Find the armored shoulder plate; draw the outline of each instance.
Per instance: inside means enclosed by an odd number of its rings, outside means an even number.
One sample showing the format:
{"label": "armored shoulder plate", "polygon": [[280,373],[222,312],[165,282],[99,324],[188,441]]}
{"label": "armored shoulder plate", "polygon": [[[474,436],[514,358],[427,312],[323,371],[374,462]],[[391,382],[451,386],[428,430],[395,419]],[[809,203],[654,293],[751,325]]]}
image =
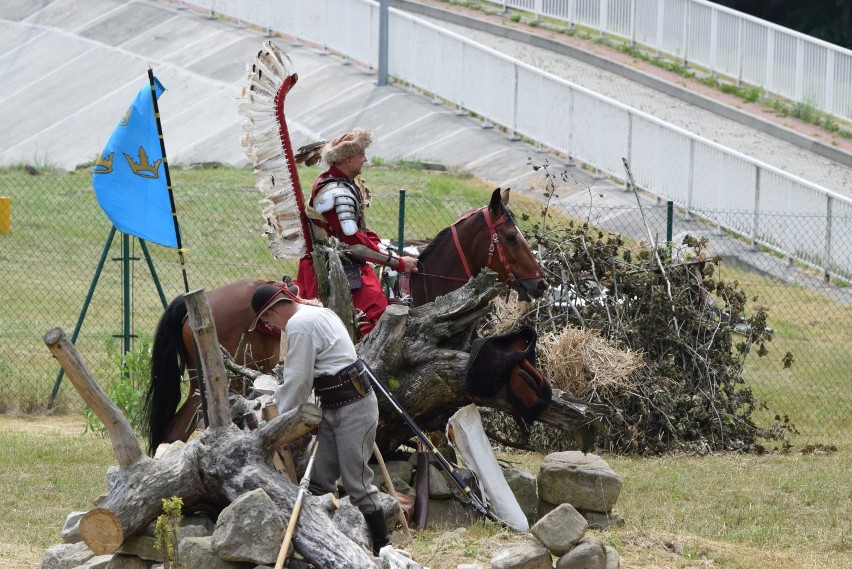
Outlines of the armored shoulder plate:
{"label": "armored shoulder plate", "polygon": [[322,187],[313,200],[313,206],[316,211],[324,213],[334,209],[336,213],[344,234],[348,236],[355,234],[359,229],[358,224],[361,212],[361,204],[356,190],[341,180],[335,179]]}

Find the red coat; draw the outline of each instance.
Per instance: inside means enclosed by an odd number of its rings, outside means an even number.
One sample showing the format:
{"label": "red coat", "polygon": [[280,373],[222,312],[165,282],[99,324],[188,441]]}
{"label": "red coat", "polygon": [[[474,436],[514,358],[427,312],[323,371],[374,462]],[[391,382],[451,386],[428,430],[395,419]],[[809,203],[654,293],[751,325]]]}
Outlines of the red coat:
{"label": "red coat", "polygon": [[[388,303],[378,278],[372,266],[368,263],[363,263],[360,268],[362,283],[359,289],[352,291],[353,304],[356,310],[362,310],[366,315],[367,322],[361,326],[361,334],[366,335],[374,326],[385,310]],[[341,225],[334,208],[322,214],[325,222],[311,221],[321,227],[330,235],[349,245],[361,244],[378,252],[382,252],[379,247],[380,239],[378,235],[366,228],[363,215],[363,198],[358,194],[361,207],[361,216],[359,220],[359,229],[354,235],[344,235]],[[309,254],[300,260],[295,284],[299,287],[302,298],[318,298],[318,284],[312,258]],[[310,203],[312,205],[322,182],[330,177],[345,178],[356,187],[358,187],[337,168],[333,167],[318,177],[312,188]]]}

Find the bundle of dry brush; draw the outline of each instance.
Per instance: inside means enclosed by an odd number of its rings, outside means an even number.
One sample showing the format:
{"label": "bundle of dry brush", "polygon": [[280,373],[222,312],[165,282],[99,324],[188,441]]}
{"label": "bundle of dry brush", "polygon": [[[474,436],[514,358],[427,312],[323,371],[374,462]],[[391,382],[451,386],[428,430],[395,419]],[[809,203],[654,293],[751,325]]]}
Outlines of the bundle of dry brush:
{"label": "bundle of dry brush", "polygon": [[[571,395],[607,407],[606,429],[599,434],[597,446],[604,451],[633,454],[657,454],[677,450],[708,452],[727,449],[760,450],[757,439],[766,436],[751,419],[756,403],[751,389],[743,382],[742,371],[746,356],[768,354],[765,343],[771,340],[764,308],[747,306],[750,300],[737,282],[724,282],[713,275],[721,260],[704,258],[705,241],[687,237],[675,248],[627,242],[620,236],[602,231],[581,220],[561,218],[545,208],[539,220],[525,219],[531,224],[530,241],[541,252],[541,264],[552,287],[550,294],[532,303],[497,303],[495,317],[479,331],[484,335],[500,332],[520,321],[537,329],[539,366],[553,385]],[[485,419],[490,436],[504,444],[546,452],[571,449],[574,443],[556,430],[540,424],[526,425],[503,413],[491,410]],[[793,361],[788,353],[782,361],[785,367]]]}

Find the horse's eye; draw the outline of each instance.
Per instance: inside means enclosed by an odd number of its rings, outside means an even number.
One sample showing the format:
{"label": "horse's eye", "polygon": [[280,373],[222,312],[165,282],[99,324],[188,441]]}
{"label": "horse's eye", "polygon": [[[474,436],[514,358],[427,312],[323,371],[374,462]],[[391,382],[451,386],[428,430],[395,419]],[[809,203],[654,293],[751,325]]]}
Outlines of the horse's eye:
{"label": "horse's eye", "polygon": [[517,234],[515,233],[509,233],[506,235],[506,239],[509,243],[513,243],[513,244],[517,242]]}

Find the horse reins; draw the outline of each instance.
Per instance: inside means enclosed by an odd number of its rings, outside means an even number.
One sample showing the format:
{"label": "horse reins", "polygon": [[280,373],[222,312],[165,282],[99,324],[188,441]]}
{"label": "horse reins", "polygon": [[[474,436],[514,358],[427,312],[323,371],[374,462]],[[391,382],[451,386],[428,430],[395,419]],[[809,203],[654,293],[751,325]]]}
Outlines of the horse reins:
{"label": "horse reins", "polygon": [[[457,224],[481,212],[486,221],[489,231],[489,242],[488,259],[485,266],[490,268],[496,251],[498,259],[505,269],[508,276],[507,282],[510,286],[518,281],[513,272],[504,252],[503,247],[499,240],[496,229],[500,225],[508,221],[508,216],[504,213],[495,221],[492,220],[487,206],[480,208],[467,213],[451,225],[451,230],[456,248],[468,279],[472,278],[473,275],[461,245],[456,227]],[[540,277],[540,269],[529,275],[522,276],[522,280]],[[461,279],[449,277],[439,277],[458,281],[466,282],[466,279]]]}

